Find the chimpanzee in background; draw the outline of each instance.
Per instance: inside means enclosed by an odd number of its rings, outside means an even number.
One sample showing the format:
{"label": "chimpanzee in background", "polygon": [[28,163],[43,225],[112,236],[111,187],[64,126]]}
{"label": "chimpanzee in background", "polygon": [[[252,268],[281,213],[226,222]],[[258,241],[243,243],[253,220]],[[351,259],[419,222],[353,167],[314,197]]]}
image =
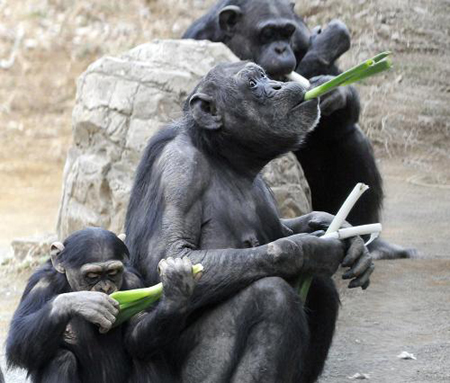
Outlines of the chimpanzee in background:
{"label": "chimpanzee in background", "polygon": [[188,260],[176,261],[170,259],[160,264],[161,278],[164,284],[164,296],[155,308],[133,318],[130,323],[111,329],[118,312],[118,303],[107,295],[117,290],[143,287],[138,274],[123,264],[129,259],[129,252],[123,241],[111,232],[98,228],[89,228],[76,232],[68,237],[64,243],[57,242],[52,245],[51,260],[31,276],[18,308],[14,314],[7,340],[7,365],[25,368],[34,382],[57,383],[67,382],[82,383],[170,382],[170,372],[158,354],[179,332],[184,323],[186,307],[195,285],[192,275],[192,266]]}
{"label": "chimpanzee in background", "polygon": [[[344,276],[352,280],[349,286],[367,288],[374,267],[370,255],[359,237],[347,242],[320,238],[310,232],[327,227],[333,217],[325,213],[315,213],[289,220],[280,220],[274,198],[258,172],[272,159],[298,147],[308,132],[317,124],[319,113],[317,100],[304,102],[304,89],[296,83],[269,80],[261,67],[250,62],[217,65],[198,85],[184,106],[184,117],[163,129],[149,142],[138,168],[129,203],[126,220],[127,243],[130,249],[132,264],[142,273],[146,286],[157,282],[156,265],[166,257],[189,257],[193,263],[203,263],[205,270],[192,298],[186,327],[167,355],[176,368],[180,382],[314,382],[322,371],[334,332],[339,303],[338,294],[330,277],[341,264],[351,268]],[[313,274],[315,278],[304,309],[293,286],[302,272]]]}
{"label": "chimpanzee in background", "polygon": [[[240,59],[254,61],[265,69],[271,78],[282,80],[288,74],[294,70],[308,78],[321,75],[336,75],[340,73],[334,62],[350,47],[350,35],[343,22],[333,21],[323,33],[319,27],[311,33],[303,21],[294,11],[294,3],[284,0],[219,0],[205,15],[193,23],[182,38],[205,39],[226,44]],[[357,182],[363,182],[369,185],[371,189],[365,193],[352,210],[348,218],[351,224],[356,225],[379,222],[383,198],[382,179],[376,164],[372,147],[368,139],[357,124],[360,112],[360,106],[358,94],[352,86],[339,88],[322,97],[320,105],[322,116],[318,126],[308,137],[305,143],[296,154],[302,166],[311,189],[313,209],[336,213]],[[414,255],[414,250],[407,250],[378,239],[369,246],[375,258],[408,258]],[[317,85],[330,79],[326,76],[312,78],[312,84]]]}

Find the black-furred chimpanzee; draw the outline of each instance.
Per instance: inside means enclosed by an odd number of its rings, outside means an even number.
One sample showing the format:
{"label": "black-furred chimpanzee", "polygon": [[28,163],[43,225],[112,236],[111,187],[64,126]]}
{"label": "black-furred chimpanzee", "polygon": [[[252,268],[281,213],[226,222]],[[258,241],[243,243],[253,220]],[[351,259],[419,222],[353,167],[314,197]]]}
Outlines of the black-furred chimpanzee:
{"label": "black-furred chimpanzee", "polygon": [[[320,238],[311,231],[326,228],[332,217],[325,213],[315,213],[289,220],[280,220],[272,193],[259,175],[260,170],[272,159],[298,147],[306,135],[317,123],[319,117],[318,100],[304,102],[304,89],[297,83],[270,81],[261,67],[253,63],[240,62],[216,66],[198,85],[184,107],[184,117],[163,129],[150,140],[139,165],[131,195],[126,220],[126,233],[133,264],[143,276],[147,286],[157,282],[156,266],[161,259],[189,257],[193,263],[202,263],[205,269],[191,300],[186,327],[167,355],[182,382],[313,382],[322,371],[335,328],[339,302],[338,294],[330,277],[341,264],[352,268],[344,276],[352,279],[350,287],[367,287],[374,266],[370,255],[359,237],[346,242]],[[305,310],[293,286],[301,272],[315,275]]]}
{"label": "black-furred chimpanzee", "polygon": [[[203,39],[225,43],[240,59],[253,61],[263,67],[271,78],[282,80],[286,75],[295,70],[304,76],[312,80],[312,84],[316,85],[329,79],[328,75],[336,75],[340,73],[334,62],[350,47],[350,35],[346,26],[341,21],[333,21],[323,32],[318,27],[311,32],[300,17],[294,11],[294,3],[287,0],[219,0],[205,15],[193,23],[182,38]],[[320,105],[322,116],[318,126],[308,137],[296,154],[302,166],[311,189],[313,209],[335,214],[357,182],[364,182],[372,188],[362,196],[351,212],[348,219],[351,224],[356,225],[379,222],[383,198],[382,179],[376,164],[372,147],[369,140],[358,126],[360,107],[358,94],[352,86],[339,88],[322,97]],[[369,246],[375,258],[406,258],[414,255],[414,250],[407,250],[378,239]]]}
{"label": "black-furred chimpanzee", "polygon": [[130,254],[123,241],[110,231],[98,228],[88,228],[76,232],[69,236],[64,243],[52,243],[51,260],[31,276],[18,308],[14,314],[7,340],[7,360],[9,366],[26,368],[33,382],[58,383],[64,382],[81,383],[155,383],[171,381],[170,372],[158,353],[178,335],[183,325],[187,306],[195,284],[192,274],[192,267],[189,261],[168,259],[160,264],[161,279],[164,285],[163,297],[156,307],[132,318],[130,322],[112,329],[118,310],[118,303],[107,295],[119,289],[139,288],[143,286],[139,275],[126,265]]}

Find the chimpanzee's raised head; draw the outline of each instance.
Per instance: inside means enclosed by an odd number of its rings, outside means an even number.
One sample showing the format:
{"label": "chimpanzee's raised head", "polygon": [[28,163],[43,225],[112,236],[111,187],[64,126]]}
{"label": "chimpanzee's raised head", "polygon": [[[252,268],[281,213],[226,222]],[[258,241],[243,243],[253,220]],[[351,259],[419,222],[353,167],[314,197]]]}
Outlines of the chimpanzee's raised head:
{"label": "chimpanzee's raised head", "polygon": [[314,128],[319,118],[318,100],[304,101],[305,89],[299,84],[292,82],[280,82],[269,79],[262,67],[250,62],[239,62],[234,63],[220,64],[211,70],[195,89],[185,109],[194,121],[194,128],[211,143],[214,150],[219,150],[224,146],[230,147],[235,155],[246,153],[254,158],[269,161],[279,155],[297,148],[303,140],[308,132]]}
{"label": "chimpanzee's raised head", "polygon": [[221,0],[213,7],[207,15],[197,21],[188,29],[183,38],[205,39],[225,43],[241,60],[251,60],[262,66],[271,77],[278,78],[292,72],[305,54],[309,46],[310,40],[310,33],[303,20],[293,11],[294,3],[287,0]]}
{"label": "chimpanzee's raised head", "polygon": [[73,291],[99,291],[109,294],[120,289],[123,281],[124,262],[129,259],[129,253],[128,249],[124,243],[124,235],[117,236],[113,233],[107,230],[100,228],[87,228],[73,233],[63,243],[59,242],[54,242],[51,247],[51,259],[54,267],[57,271],[66,275],[67,280]]}

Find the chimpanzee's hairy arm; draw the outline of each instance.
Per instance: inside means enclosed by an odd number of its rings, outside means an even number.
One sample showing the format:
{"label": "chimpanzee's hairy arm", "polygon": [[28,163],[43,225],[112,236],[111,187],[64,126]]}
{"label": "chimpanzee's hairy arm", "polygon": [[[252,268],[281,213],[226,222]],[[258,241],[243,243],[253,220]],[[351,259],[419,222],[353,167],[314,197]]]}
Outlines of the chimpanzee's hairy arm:
{"label": "chimpanzee's hairy arm", "polygon": [[46,273],[42,271],[37,271],[30,279],[20,303],[13,317],[8,335],[6,352],[9,365],[19,366],[30,370],[34,370],[39,368],[55,355],[61,344],[63,335],[70,318],[69,316],[53,309],[54,300],[58,294],[53,280],[58,276],[50,272]]}

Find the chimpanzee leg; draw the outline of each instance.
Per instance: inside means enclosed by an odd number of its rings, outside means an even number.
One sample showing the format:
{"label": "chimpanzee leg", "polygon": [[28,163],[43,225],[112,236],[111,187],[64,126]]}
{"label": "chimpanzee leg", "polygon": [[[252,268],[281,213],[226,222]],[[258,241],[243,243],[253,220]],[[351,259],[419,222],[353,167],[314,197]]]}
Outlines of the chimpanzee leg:
{"label": "chimpanzee leg", "polygon": [[304,372],[300,381],[303,383],[310,383],[315,382],[322,372],[334,334],[339,308],[339,296],[335,286],[331,278],[323,278],[315,277],[309,291],[305,309],[309,326],[310,336],[309,346],[306,355]]}
{"label": "chimpanzee leg", "polygon": [[78,383],[82,383],[79,376],[78,370],[78,366],[77,361],[75,355],[71,352],[67,350],[62,350],[58,352],[57,356],[44,367],[39,374],[39,379],[38,377],[37,382],[42,383],[59,383],[63,382]]}
{"label": "chimpanzee leg", "polygon": [[183,382],[236,382],[240,383],[253,382],[299,382],[308,341],[307,323],[303,308],[295,291],[289,284],[280,278],[273,277],[259,280],[251,285],[229,300],[211,309],[186,330],[177,348],[178,352],[187,353],[181,368]]}

